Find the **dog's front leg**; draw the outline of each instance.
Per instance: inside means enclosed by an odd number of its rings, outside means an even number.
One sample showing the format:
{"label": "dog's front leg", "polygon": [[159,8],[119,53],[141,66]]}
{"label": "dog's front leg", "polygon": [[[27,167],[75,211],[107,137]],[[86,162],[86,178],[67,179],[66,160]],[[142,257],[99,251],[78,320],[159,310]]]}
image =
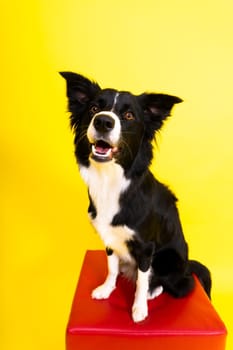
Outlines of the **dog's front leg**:
{"label": "dog's front leg", "polygon": [[107,299],[115,288],[116,286],[116,281],[119,271],[119,259],[117,255],[112,251],[111,250],[107,250],[107,255],[108,273],[107,277],[104,283],[92,291],[92,298],[95,299]]}
{"label": "dog's front leg", "polygon": [[135,323],[136,322],[140,322],[144,320],[148,315],[147,295],[148,293],[149,287],[149,283],[150,269],[149,269],[145,272],[144,272],[139,269],[138,268],[138,273],[137,277],[136,286],[135,297],[132,309],[132,317]]}

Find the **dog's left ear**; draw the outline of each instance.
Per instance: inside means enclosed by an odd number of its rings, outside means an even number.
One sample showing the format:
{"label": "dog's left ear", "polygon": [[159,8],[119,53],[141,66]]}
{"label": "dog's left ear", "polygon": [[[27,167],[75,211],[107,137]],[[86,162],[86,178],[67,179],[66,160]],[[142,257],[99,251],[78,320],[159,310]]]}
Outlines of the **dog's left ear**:
{"label": "dog's left ear", "polygon": [[96,83],[91,81],[87,78],[79,74],[71,72],[59,72],[60,75],[66,80],[67,84],[67,97],[70,99],[76,100],[76,102],[83,104],[90,100],[100,89],[99,85]]}
{"label": "dog's left ear", "polygon": [[79,74],[71,72],[60,72],[60,75],[66,80],[67,86],[68,108],[71,113],[70,120],[72,128],[77,126],[83,114],[86,110],[88,108],[88,104],[101,89],[97,83],[91,81],[87,78]]}
{"label": "dog's left ear", "polygon": [[154,133],[155,131],[160,129],[162,125],[164,120],[169,116],[172,108],[175,104],[183,102],[179,97],[164,94],[148,93],[150,94],[145,93],[139,96],[138,96],[140,104],[144,112],[144,116],[146,124],[150,127],[151,132]]}

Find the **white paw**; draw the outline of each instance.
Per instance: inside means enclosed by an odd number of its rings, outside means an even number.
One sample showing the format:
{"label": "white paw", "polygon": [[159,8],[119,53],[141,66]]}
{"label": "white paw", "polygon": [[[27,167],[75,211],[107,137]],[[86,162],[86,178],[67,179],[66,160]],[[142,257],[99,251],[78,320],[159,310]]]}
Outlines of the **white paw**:
{"label": "white paw", "polygon": [[107,299],[115,288],[111,286],[106,284],[103,284],[101,285],[92,291],[92,298],[95,299]]}
{"label": "white paw", "polygon": [[157,297],[161,294],[163,293],[163,287],[161,286],[157,286],[159,287],[156,287],[154,291],[153,290],[152,294],[149,292],[148,291],[147,298],[149,300],[151,300]]}
{"label": "white paw", "polygon": [[133,305],[132,312],[132,317],[134,322],[137,323],[143,321],[148,315],[148,310],[147,305],[142,306],[138,305]]}

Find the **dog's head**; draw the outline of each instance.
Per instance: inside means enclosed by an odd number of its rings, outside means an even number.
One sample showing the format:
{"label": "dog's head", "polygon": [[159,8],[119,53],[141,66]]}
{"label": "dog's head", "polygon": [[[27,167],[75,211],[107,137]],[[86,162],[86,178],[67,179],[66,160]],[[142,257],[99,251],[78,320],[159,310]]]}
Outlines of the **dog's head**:
{"label": "dog's head", "polygon": [[134,168],[134,172],[142,172],[149,164],[152,157],[152,147],[151,143],[156,131],[160,129],[164,121],[169,115],[174,104],[182,102],[180,98],[164,94],[146,93],[136,96],[128,92],[123,92],[112,89],[101,89],[99,85],[78,74],[70,72],[61,72],[60,74],[66,79],[67,85],[67,93],[69,110],[71,113],[71,125],[75,133],[75,142],[77,159],[80,164],[88,166],[90,159],[96,162],[107,162],[114,161],[123,166],[126,172]]}

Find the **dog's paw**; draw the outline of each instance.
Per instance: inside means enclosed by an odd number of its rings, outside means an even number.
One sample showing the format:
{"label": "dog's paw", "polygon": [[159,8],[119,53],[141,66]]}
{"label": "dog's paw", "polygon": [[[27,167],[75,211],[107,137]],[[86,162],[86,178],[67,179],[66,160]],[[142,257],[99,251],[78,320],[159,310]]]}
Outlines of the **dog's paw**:
{"label": "dog's paw", "polygon": [[152,293],[148,292],[147,296],[147,300],[151,300],[157,297],[161,294],[163,293],[163,287],[161,286],[157,286],[159,287],[156,287]]}
{"label": "dog's paw", "polygon": [[140,305],[133,305],[132,312],[132,316],[133,320],[135,323],[142,322],[148,315],[148,308],[146,303],[144,306]]}
{"label": "dog's paw", "polygon": [[92,298],[95,299],[99,299],[99,300],[103,299],[107,299],[115,288],[116,287],[111,286],[107,284],[103,284],[101,285],[92,291]]}

